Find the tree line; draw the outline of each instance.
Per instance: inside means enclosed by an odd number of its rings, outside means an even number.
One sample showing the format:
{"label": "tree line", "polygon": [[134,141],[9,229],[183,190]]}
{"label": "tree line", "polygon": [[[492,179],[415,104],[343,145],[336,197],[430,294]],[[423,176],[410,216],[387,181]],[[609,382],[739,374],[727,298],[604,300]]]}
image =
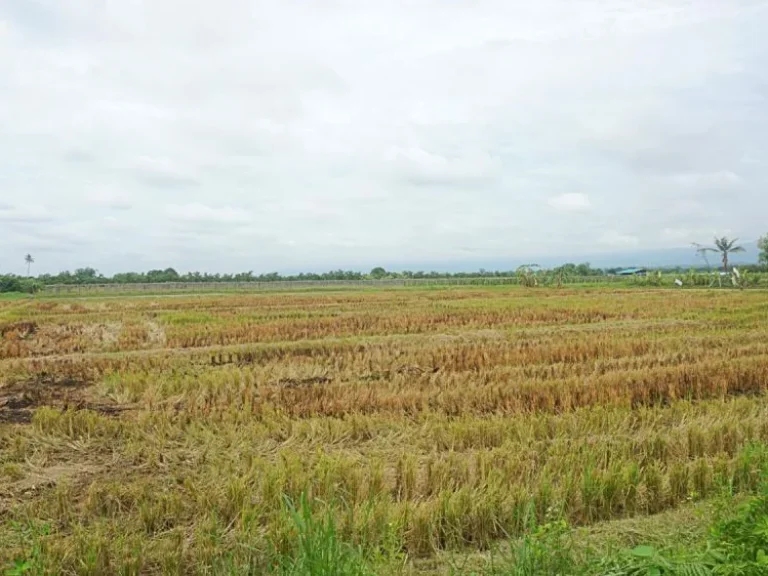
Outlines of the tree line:
{"label": "tree line", "polygon": [[[539,270],[561,280],[568,278],[606,276],[620,271],[623,267],[600,268],[591,266],[588,262],[578,264],[568,263],[546,270],[534,264],[524,265],[514,270],[494,271],[482,269],[472,272],[402,271],[388,271],[382,267],[376,267],[367,273],[359,271],[339,269],[321,273],[282,274],[275,272],[256,274],[252,271],[230,274],[208,273],[199,271],[180,273],[173,268],[151,270],[146,272],[125,272],[107,276],[90,267],[52,274],[43,274],[31,277],[31,267],[35,260],[30,253],[23,258],[27,268],[27,277],[10,274],[0,275],[0,292],[34,292],[45,286],[58,285],[117,284],[144,284],[178,282],[183,283],[222,282],[226,283],[294,281],[355,281],[371,279],[522,278],[530,278]],[[737,239],[715,238],[713,246],[695,245],[696,251],[704,257],[706,266],[693,267],[694,271],[706,271],[712,268],[706,257],[706,253],[716,253],[721,262],[724,272],[729,270],[729,256],[734,253],[743,252],[743,248],[737,244]],[[757,241],[760,252],[758,265],[743,266],[747,270],[752,269],[757,270],[768,267],[768,234]],[[692,267],[666,267],[664,271],[681,273],[690,271]]]}
{"label": "tree line", "polygon": [[[0,292],[33,292],[45,286],[60,285],[117,284],[145,284],[174,282],[185,283],[212,283],[216,282],[231,283],[295,281],[356,281],[374,279],[434,279],[457,278],[511,278],[519,276],[519,270],[493,271],[482,269],[472,272],[406,271],[388,271],[381,267],[377,267],[367,273],[359,271],[338,269],[320,273],[309,272],[293,274],[282,274],[275,272],[256,274],[252,271],[230,274],[211,273],[195,271],[184,273],[177,272],[174,268],[158,269],[145,272],[124,272],[108,276],[100,273],[94,268],[87,267],[55,274],[41,274],[37,276],[0,275]],[[570,276],[600,276],[609,274],[618,269],[608,269],[594,268],[588,263],[575,264],[569,263],[552,270],[563,270]]]}

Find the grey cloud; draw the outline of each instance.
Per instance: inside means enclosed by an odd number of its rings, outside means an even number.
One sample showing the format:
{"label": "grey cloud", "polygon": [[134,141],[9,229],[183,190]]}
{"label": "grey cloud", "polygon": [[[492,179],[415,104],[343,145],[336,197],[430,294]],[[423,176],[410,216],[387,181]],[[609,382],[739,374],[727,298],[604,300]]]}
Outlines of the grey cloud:
{"label": "grey cloud", "polygon": [[190,203],[181,205],[171,205],[167,207],[167,214],[173,220],[186,222],[224,224],[224,225],[237,224],[250,222],[252,218],[251,214],[247,211],[240,208],[228,206],[214,207],[198,203]]}
{"label": "grey cloud", "polygon": [[5,12],[5,17],[14,23],[14,25],[24,30],[25,33],[41,37],[55,33],[59,29],[59,25],[54,3],[38,1],[22,2],[11,2],[4,3],[0,8]]}
{"label": "grey cloud", "polygon": [[132,209],[133,205],[127,201],[116,200],[107,204],[110,209],[120,211],[124,211]]}
{"label": "grey cloud", "polygon": [[132,209],[134,205],[130,198],[127,194],[108,189],[92,189],[81,195],[82,200],[86,202],[93,207],[104,207],[110,210],[119,211],[127,211]]}
{"label": "grey cloud", "polygon": [[657,0],[584,1],[548,0],[525,4],[491,0],[480,3],[429,0],[330,4],[229,0],[192,9],[182,0],[143,3],[70,0],[0,1],[0,199],[0,220],[11,233],[0,266],[17,267],[18,255],[47,243],[68,247],[55,259],[37,258],[39,271],[91,264],[105,271],[155,265],[226,270],[338,267],[352,263],[452,261],[467,256],[504,261],[595,250],[659,249],[728,228],[744,238],[763,234],[768,177],[768,105],[765,100],[768,2]]}
{"label": "grey cloud", "polygon": [[475,186],[488,186],[499,172],[494,159],[487,155],[474,153],[472,157],[464,156],[446,156],[429,151],[419,147],[394,150],[388,161],[390,170],[405,182],[418,186],[454,186],[458,187]]}
{"label": "grey cloud", "polygon": [[71,148],[63,153],[62,157],[65,161],[75,163],[94,163],[96,160],[96,156],[87,150],[75,148]]}
{"label": "grey cloud", "polygon": [[685,173],[679,174],[673,177],[676,182],[688,188],[695,188],[718,191],[737,189],[742,187],[745,183],[742,177],[735,173],[730,171],[719,171],[717,172],[691,173]]}
{"label": "grey cloud", "polygon": [[9,223],[26,224],[37,224],[50,222],[54,220],[54,216],[47,211],[44,207],[37,205],[21,205],[17,206],[9,205],[2,205],[0,208],[0,221]]}
{"label": "grey cloud", "polygon": [[148,186],[159,188],[187,188],[199,185],[200,181],[193,178],[169,174],[150,172],[143,172],[139,171],[137,175],[139,182]]}
{"label": "grey cloud", "polygon": [[582,212],[588,210],[590,207],[590,201],[588,195],[581,193],[567,193],[552,197],[548,200],[548,204],[552,207],[558,210],[570,212]]}
{"label": "grey cloud", "polygon": [[93,227],[87,224],[79,223],[57,223],[46,227],[32,230],[28,227],[16,230],[13,240],[25,248],[25,252],[29,251],[46,254],[51,253],[59,253],[74,254],[83,251],[87,252],[93,245],[93,240],[89,234],[93,231]]}
{"label": "grey cloud", "polygon": [[711,170],[719,170],[726,171],[737,163],[735,151],[716,134],[707,133],[688,136],[660,136],[653,144],[631,151],[627,156],[627,163],[632,169],[641,174],[664,175]]}
{"label": "grey cloud", "polygon": [[174,161],[166,157],[159,157],[143,156],[136,159],[132,171],[136,176],[139,181],[149,186],[161,188],[188,188],[194,186],[198,186],[201,182],[199,178],[194,176],[185,170]]}

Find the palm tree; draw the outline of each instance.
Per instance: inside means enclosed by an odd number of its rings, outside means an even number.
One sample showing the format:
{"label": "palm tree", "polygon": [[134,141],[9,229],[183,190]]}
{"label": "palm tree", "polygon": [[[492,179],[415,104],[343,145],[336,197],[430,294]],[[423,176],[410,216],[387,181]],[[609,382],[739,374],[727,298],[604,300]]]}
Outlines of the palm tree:
{"label": "palm tree", "polygon": [[729,255],[734,253],[745,252],[745,249],[741,246],[736,244],[738,238],[730,239],[726,237],[714,238],[714,247],[701,246],[697,244],[697,252],[703,255],[707,252],[711,252],[720,253],[724,271],[727,272],[728,270]]}
{"label": "palm tree", "polygon": [[30,275],[31,266],[34,262],[34,259],[31,254],[27,254],[24,259],[28,269],[28,278]]}

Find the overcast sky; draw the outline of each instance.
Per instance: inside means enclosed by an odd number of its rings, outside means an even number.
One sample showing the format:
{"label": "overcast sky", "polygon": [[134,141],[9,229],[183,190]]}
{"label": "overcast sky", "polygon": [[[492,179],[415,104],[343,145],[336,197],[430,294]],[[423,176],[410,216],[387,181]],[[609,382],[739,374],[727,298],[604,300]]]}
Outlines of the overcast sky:
{"label": "overcast sky", "polygon": [[24,254],[32,252],[39,272],[91,265],[104,272],[174,266],[181,270],[289,270],[389,264],[402,269],[415,262],[520,261],[561,254],[625,252],[691,245],[719,233],[753,240],[768,228],[768,0],[301,0],[0,0],[0,270],[22,272]]}

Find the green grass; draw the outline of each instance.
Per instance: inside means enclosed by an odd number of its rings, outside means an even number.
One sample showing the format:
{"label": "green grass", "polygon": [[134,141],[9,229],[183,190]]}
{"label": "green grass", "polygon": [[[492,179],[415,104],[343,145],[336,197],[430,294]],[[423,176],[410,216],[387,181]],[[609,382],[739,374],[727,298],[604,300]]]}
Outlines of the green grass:
{"label": "green grass", "polygon": [[[245,544],[236,552],[227,552],[217,556],[205,573],[233,576],[265,574],[276,576],[372,576],[382,574],[398,575],[497,576],[580,575],[591,576],[763,576],[768,572],[768,484],[764,484],[757,495],[744,499],[734,507],[732,498],[726,495],[698,508],[713,516],[708,524],[699,519],[693,526],[681,525],[680,513],[643,520],[644,529],[651,532],[661,527],[666,539],[663,543],[639,544],[624,548],[617,547],[636,539],[642,543],[644,534],[628,532],[625,521],[609,522],[585,531],[569,527],[564,521],[553,519],[534,528],[529,535],[480,556],[455,554],[432,566],[426,563],[409,566],[405,557],[395,549],[386,554],[368,550],[344,540],[330,511],[318,512],[303,494],[296,505],[287,498],[282,512],[288,521],[288,531],[282,543],[271,543],[259,550]],[[27,525],[15,524],[15,531],[27,550],[4,569],[4,576],[27,576],[55,573],[55,567],[46,562],[46,540],[52,530],[49,525],[31,523]],[[109,566],[101,564],[98,548],[84,549],[78,574],[108,574]],[[141,573],[143,566],[135,565],[133,570],[124,566],[120,573]],[[607,541],[600,541],[600,531],[614,533]],[[166,569],[175,566],[171,557]]]}
{"label": "green grass", "polygon": [[32,299],[37,297],[27,293],[17,292],[7,292],[5,293],[0,293],[0,301],[9,300],[11,301],[16,300]]}

